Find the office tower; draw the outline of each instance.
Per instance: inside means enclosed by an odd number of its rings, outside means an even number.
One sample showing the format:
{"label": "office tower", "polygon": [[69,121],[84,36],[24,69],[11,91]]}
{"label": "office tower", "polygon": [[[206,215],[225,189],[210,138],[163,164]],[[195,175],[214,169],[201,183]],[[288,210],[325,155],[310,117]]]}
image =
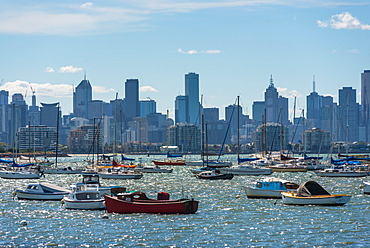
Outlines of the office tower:
{"label": "office tower", "polygon": [[200,114],[201,112],[199,100],[199,74],[193,73],[192,72],[185,75],[185,96],[187,96],[187,107],[188,115],[187,122],[189,123],[196,124],[200,124],[200,118],[201,120]]}
{"label": "office tower", "polygon": [[156,113],[156,102],[148,97],[144,99],[139,101],[140,103],[140,115],[141,117],[145,117],[149,114],[154,113]]}
{"label": "office tower", "polygon": [[124,115],[127,120],[128,121],[132,121],[134,117],[139,117],[140,115],[139,93],[139,80],[137,79],[127,79],[125,83],[125,89],[124,110]]}
{"label": "office tower", "polygon": [[321,127],[320,119],[321,121],[320,113],[322,106],[322,96],[319,95],[315,90],[315,78],[313,81],[313,90],[310,94],[310,95],[306,97],[307,107],[307,119],[313,120],[312,121],[315,127]]}
{"label": "office tower", "polygon": [[7,105],[8,103],[9,92],[4,90],[1,90],[0,93],[0,105]]}
{"label": "office tower", "polygon": [[[228,124],[229,122],[230,130],[232,136],[236,136],[238,127],[241,129],[244,123],[244,117],[242,113],[242,107],[235,104],[234,104],[226,107],[225,108],[225,119]],[[238,124],[238,117],[239,119],[239,127]],[[239,118],[238,115],[238,111],[239,113]]]}
{"label": "office tower", "polygon": [[168,131],[169,139],[169,145],[173,146],[177,146],[180,148],[180,152],[183,154],[188,153],[199,153],[201,150],[201,131],[198,126],[194,125],[195,124],[183,123],[179,123],[174,126],[169,127]]}
{"label": "office tower", "polygon": [[187,102],[188,97],[183,95],[180,95],[176,97],[175,102],[175,123],[183,123],[188,122],[188,111]]}
{"label": "office tower", "polygon": [[90,83],[89,80],[86,80],[86,76],[85,74],[84,80],[82,80],[73,93],[73,112],[76,117],[79,117],[88,118],[88,104],[92,99],[92,88]]}
{"label": "office tower", "polygon": [[204,117],[204,121],[207,123],[213,123],[218,121],[219,119],[219,109],[214,107],[215,108],[203,108]]}
{"label": "office tower", "polygon": [[265,102],[263,101],[254,101],[252,107],[252,117],[256,125],[258,126],[262,124],[264,120],[263,119],[265,111]]}
{"label": "office tower", "polygon": [[103,117],[101,116],[108,115],[109,104],[100,100],[93,100],[89,102],[88,103],[88,107],[89,111],[88,114],[87,119],[91,120],[90,121],[94,119],[99,119]]}
{"label": "office tower", "polygon": [[48,127],[57,127],[57,125],[61,126],[61,112],[60,110],[59,103],[53,103],[49,104],[45,103],[41,103],[42,107],[40,109],[40,121],[41,125],[44,125]]}
{"label": "office tower", "polygon": [[32,104],[33,105],[29,106],[28,116],[29,114],[29,123],[31,126],[35,126],[40,125],[40,113],[39,108],[36,104],[36,96],[34,91],[33,90],[32,100]]}
{"label": "office tower", "polygon": [[266,90],[264,95],[265,95],[265,101],[266,118],[265,116],[267,124],[268,123],[279,123],[280,121],[279,115],[278,100],[278,93],[273,83],[272,75],[271,75],[269,87]]}
{"label": "office tower", "polygon": [[362,117],[362,124],[365,128],[365,135],[364,139],[365,143],[370,141],[370,70],[364,70],[364,71],[361,75],[361,97]]}
{"label": "office tower", "polygon": [[356,90],[351,87],[344,87],[341,89],[339,89],[339,105],[340,111],[339,115],[340,120],[340,128],[338,133],[341,141],[350,142],[358,141],[359,135],[360,113],[359,111],[360,107],[356,100]]}

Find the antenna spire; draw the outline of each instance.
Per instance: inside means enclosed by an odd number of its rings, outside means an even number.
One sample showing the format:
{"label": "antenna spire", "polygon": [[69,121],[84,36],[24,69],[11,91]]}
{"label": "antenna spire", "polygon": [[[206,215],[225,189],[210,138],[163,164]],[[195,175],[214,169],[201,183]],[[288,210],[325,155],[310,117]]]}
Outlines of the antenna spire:
{"label": "antenna spire", "polygon": [[86,69],[84,72],[84,80],[86,80]]}
{"label": "antenna spire", "polygon": [[315,75],[313,75],[313,92],[317,92],[315,90]]}
{"label": "antenna spire", "polygon": [[270,78],[270,87],[274,87],[272,75],[271,73]]}

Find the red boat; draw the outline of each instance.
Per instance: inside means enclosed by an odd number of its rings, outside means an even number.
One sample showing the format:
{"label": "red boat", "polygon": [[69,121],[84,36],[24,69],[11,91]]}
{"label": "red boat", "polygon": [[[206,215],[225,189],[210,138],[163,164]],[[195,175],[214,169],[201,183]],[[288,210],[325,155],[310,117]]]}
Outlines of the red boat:
{"label": "red boat", "polygon": [[152,162],[156,165],[163,165],[161,166],[166,165],[186,165],[185,161],[182,159],[178,160],[163,160],[165,161],[152,160]]}
{"label": "red boat", "polygon": [[158,199],[150,199],[142,192],[138,191],[136,192],[119,194],[116,196],[104,195],[106,209],[108,213],[148,213],[171,214],[191,214],[195,213],[198,209],[198,201],[186,199],[173,200],[169,200],[169,194],[165,192],[158,193]]}

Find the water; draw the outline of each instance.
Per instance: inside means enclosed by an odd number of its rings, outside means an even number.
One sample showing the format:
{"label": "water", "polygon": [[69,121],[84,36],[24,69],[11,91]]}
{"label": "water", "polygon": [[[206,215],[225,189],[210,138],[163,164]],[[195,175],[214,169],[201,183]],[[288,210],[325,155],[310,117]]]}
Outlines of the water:
{"label": "water", "polygon": [[[138,180],[102,180],[102,185],[123,185],[129,190],[140,190],[146,192],[148,196],[155,197],[157,192],[165,191],[171,194],[171,198],[192,197],[199,201],[199,211],[192,215],[125,214],[108,214],[109,219],[104,219],[105,211],[81,211],[64,209],[60,202],[45,202],[12,200],[12,191],[16,188],[22,189],[30,182],[36,180],[12,180],[0,179],[0,247],[51,247],[55,246],[68,247],[199,247],[314,247],[335,246],[368,247],[370,243],[370,233],[368,225],[370,221],[370,196],[364,195],[360,187],[364,178],[318,178],[313,172],[301,173],[274,173],[273,176],[291,180],[298,183],[310,180],[315,180],[331,193],[347,193],[352,195],[350,202],[340,207],[308,206],[283,206],[280,200],[247,199],[240,186],[251,185],[259,177],[249,176],[239,176],[229,180],[208,181],[196,179],[189,171],[189,167],[172,167],[175,172],[162,174],[145,174],[143,178]],[[47,175],[43,180],[66,187],[82,178],[78,175]],[[61,162],[76,161],[81,164],[81,157],[57,159]],[[154,156],[141,158],[149,162]],[[21,225],[22,220],[27,222],[26,226]]]}

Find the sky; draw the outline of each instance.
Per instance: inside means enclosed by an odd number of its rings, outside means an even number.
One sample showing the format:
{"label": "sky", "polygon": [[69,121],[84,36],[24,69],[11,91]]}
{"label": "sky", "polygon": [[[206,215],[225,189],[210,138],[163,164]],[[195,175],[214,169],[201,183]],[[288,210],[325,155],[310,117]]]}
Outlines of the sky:
{"label": "sky", "polygon": [[357,90],[357,102],[361,102],[360,90],[361,72],[370,69],[370,1],[358,0],[166,0],[104,0],[94,1],[64,0],[58,1],[28,0],[0,1],[0,90],[9,90],[9,100],[14,93],[22,93],[30,106],[32,93],[37,96],[37,104],[59,102],[64,115],[72,112],[72,91],[83,79],[85,73],[93,88],[93,99],[108,102],[116,97],[124,98],[124,82],[131,77],[139,79],[141,99],[149,97],[157,102],[157,111],[164,113],[168,110],[173,118],[175,96],[185,93],[184,75],[190,72],[199,73],[201,93],[204,107],[219,107],[222,119],[225,107],[234,103],[239,94],[244,114],[251,114],[253,101],[262,101],[272,75],[274,84],[281,96],[288,97],[291,111],[296,98],[296,112],[306,107],[306,98],[313,90],[313,79],[315,75],[316,91],[321,95],[332,95],[337,102],[338,89],[351,86]]}

